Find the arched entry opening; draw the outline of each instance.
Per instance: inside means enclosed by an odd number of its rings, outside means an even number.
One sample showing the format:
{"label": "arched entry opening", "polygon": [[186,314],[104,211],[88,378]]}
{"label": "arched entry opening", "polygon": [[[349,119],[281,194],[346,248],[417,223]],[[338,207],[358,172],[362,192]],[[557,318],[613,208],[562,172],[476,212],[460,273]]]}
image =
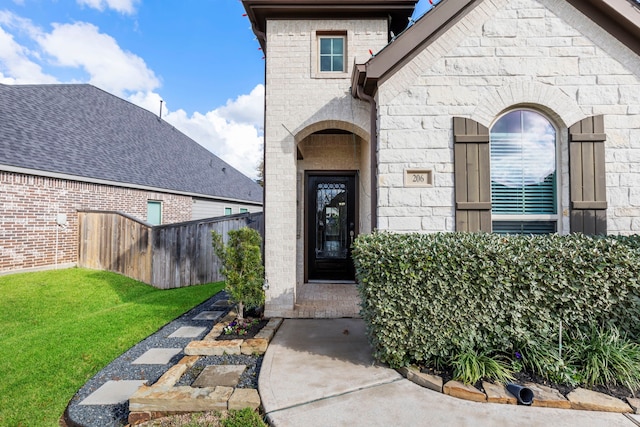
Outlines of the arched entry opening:
{"label": "arched entry opening", "polygon": [[313,124],[296,135],[298,157],[297,162],[297,193],[298,197],[297,246],[298,284],[315,282],[334,283],[354,282],[355,276],[351,255],[351,244],[360,232],[370,232],[370,203],[371,191],[366,187],[370,180],[371,169],[368,152],[368,134],[359,127],[347,122],[335,121],[326,121]]}

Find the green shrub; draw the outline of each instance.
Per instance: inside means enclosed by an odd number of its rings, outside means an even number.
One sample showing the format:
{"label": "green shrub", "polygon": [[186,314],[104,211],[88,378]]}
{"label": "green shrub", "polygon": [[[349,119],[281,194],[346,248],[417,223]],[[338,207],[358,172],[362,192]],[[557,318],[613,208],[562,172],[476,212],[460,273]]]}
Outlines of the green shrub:
{"label": "green shrub", "polygon": [[245,408],[240,410],[231,410],[226,418],[222,422],[222,427],[268,427],[262,420],[259,414],[255,411],[249,408]]}
{"label": "green shrub", "polygon": [[571,356],[572,352],[565,352],[564,356],[560,354],[557,343],[558,341],[557,336],[553,336],[550,341],[530,341],[526,344],[522,346],[522,363],[528,369],[546,379],[556,383],[575,386],[583,382],[575,361]]}
{"label": "green shrub", "polygon": [[246,227],[235,230],[229,230],[228,235],[228,243],[224,245],[222,236],[216,232],[212,231],[212,238],[214,250],[222,264],[221,273],[226,276],[225,287],[229,293],[233,302],[238,303],[238,317],[243,319],[243,307],[258,307],[263,305],[265,297],[262,287],[264,280],[264,269],[261,256],[261,238],[258,231]]}
{"label": "green shrub", "polygon": [[569,347],[582,373],[583,381],[588,385],[622,385],[627,387],[631,390],[640,390],[640,345],[631,341],[618,331],[616,327],[603,328],[592,326],[588,333],[578,331],[570,342]]}
{"label": "green shrub", "polygon": [[[592,238],[584,235],[512,236],[464,233],[407,234],[375,233],[359,236],[355,243],[353,252],[362,304],[361,313],[368,326],[368,333],[377,359],[394,367],[404,366],[413,361],[449,359],[469,349],[488,355],[495,349],[504,354],[511,354],[522,347],[523,343],[554,342],[560,320],[568,329],[587,331],[590,324],[615,325],[633,339],[640,336],[640,252],[621,238]],[[553,362],[559,372],[566,373],[562,364]]]}
{"label": "green shrub", "polygon": [[453,357],[451,361],[451,365],[454,370],[453,374],[454,380],[459,380],[466,384],[474,384],[482,379],[497,381],[503,384],[514,380],[509,364],[499,358],[490,356],[486,353],[479,353],[473,350],[468,350]]}

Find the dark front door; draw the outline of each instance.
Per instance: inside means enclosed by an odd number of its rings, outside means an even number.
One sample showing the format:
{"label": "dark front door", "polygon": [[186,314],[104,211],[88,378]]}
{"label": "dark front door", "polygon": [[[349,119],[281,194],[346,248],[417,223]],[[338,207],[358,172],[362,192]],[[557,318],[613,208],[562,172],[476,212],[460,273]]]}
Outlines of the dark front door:
{"label": "dark front door", "polygon": [[354,280],[355,276],[353,264],[351,257],[351,245],[356,235],[356,175],[315,175],[309,174],[307,178],[307,195],[306,200],[307,214],[307,266],[308,280]]}

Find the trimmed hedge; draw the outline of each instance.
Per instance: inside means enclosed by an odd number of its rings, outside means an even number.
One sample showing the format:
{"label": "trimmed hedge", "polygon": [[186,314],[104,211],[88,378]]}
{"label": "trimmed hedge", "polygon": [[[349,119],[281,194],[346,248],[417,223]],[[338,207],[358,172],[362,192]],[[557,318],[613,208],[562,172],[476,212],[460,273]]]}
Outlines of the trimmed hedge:
{"label": "trimmed hedge", "polygon": [[631,337],[640,337],[640,248],[638,237],[594,238],[582,235],[506,236],[481,233],[394,234],[382,232],[359,236],[355,243],[353,252],[362,304],[361,314],[366,322],[375,357],[395,368],[416,361],[430,361],[447,359],[470,349],[482,352],[511,354],[523,345],[557,336],[560,322],[566,330],[588,331],[593,324],[605,325],[612,324]]}

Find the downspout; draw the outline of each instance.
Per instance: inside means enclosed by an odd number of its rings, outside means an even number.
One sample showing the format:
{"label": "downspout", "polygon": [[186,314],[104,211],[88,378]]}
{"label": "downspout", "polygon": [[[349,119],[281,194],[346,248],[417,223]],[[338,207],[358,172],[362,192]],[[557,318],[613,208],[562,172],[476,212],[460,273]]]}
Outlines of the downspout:
{"label": "downspout", "polygon": [[377,207],[378,203],[377,182],[377,166],[378,162],[377,145],[377,103],[373,97],[365,93],[362,84],[358,84],[356,88],[358,98],[369,102],[370,106],[370,156],[371,168],[370,175],[371,197],[371,231],[373,232],[377,227]]}

